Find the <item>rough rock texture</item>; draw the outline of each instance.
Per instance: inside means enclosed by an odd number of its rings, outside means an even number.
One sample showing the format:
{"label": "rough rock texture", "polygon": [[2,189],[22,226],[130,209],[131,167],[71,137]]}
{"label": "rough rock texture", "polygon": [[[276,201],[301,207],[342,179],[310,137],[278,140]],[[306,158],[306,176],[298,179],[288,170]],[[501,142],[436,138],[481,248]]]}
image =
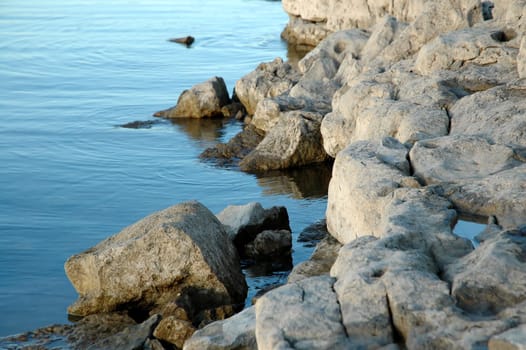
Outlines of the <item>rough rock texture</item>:
{"label": "rough rock texture", "polygon": [[526,119],[524,116],[526,112],[526,81],[521,80],[512,82],[504,86],[500,86],[468,96],[462,99],[452,107],[450,111],[451,119],[451,135],[456,135],[460,134],[469,135],[481,135],[487,137],[491,142],[506,144],[512,144],[526,146]]}
{"label": "rough rock texture", "polygon": [[486,138],[479,136],[472,136],[457,135],[421,141],[417,142],[411,150],[410,155],[411,164],[415,176],[422,180],[425,184],[430,184],[444,182],[460,182],[483,178],[514,167],[523,164],[512,147],[502,144],[490,143]]}
{"label": "rough rock texture", "polygon": [[192,323],[188,321],[180,320],[172,316],[167,317],[163,318],[156,328],[153,334],[156,338],[169,343],[174,344],[178,348],[182,348],[186,340],[191,337],[196,330]]}
{"label": "rough rock texture", "polygon": [[265,258],[265,259],[283,255],[284,254],[290,254],[292,246],[292,236],[290,230],[266,230],[259,233],[253,241],[245,246],[245,252],[248,257],[258,259]]}
{"label": "rough rock texture", "polygon": [[318,243],[314,251],[309,259],[296,265],[288,276],[288,283],[296,282],[306,278],[323,275],[328,275],[331,268],[335,261],[339,251],[342,245],[331,236],[327,236]]}
{"label": "rough rock texture", "polygon": [[196,85],[189,89],[182,92],[175,107],[156,113],[155,116],[167,118],[198,118],[219,116],[223,116],[222,108],[230,103],[230,98],[223,78],[219,77],[214,77],[204,82]]}
{"label": "rough rock texture", "polygon": [[488,347],[489,350],[526,350],[526,323],[515,328],[509,330],[493,337],[489,340]]}
{"label": "rough rock texture", "polygon": [[526,300],[526,251],[526,226],[521,230],[503,231],[495,237],[486,241],[478,248],[468,255],[448,266],[447,273],[452,284],[452,294],[456,299],[459,306],[466,310],[476,313],[487,313],[494,314],[505,308],[518,304]]}
{"label": "rough rock texture", "polygon": [[240,168],[245,171],[253,172],[295,167],[325,161],[327,157],[322,145],[321,135],[319,129],[322,117],[319,113],[296,111],[291,111],[283,114],[278,122],[265,137],[261,143],[240,162]]}
{"label": "rough rock texture", "polygon": [[238,249],[242,250],[247,243],[253,242],[258,234],[266,230],[284,230],[291,231],[289,223],[289,219],[287,211],[285,207],[275,206],[265,210],[259,202],[252,202],[245,205],[231,205],[227,207],[217,215],[218,220],[223,224],[230,238],[234,243]]}
{"label": "rough rock texture", "polygon": [[256,336],[258,349],[284,349],[288,348],[307,349],[349,349],[349,342],[341,322],[340,308],[332,286],[335,281],[326,275],[325,277],[314,277],[295,283],[289,284],[269,292],[259,299],[255,306],[256,310]]}
{"label": "rough rock texture", "polygon": [[263,63],[258,66],[256,70],[246,75],[236,82],[235,91],[236,95],[244,106],[249,115],[254,114],[258,102],[265,98],[277,96],[291,89],[294,84],[298,81],[299,75],[290,64],[286,63],[280,58],[276,58],[273,62]]}
{"label": "rough rock texture", "polygon": [[243,302],[247,291],[246,283],[240,269],[237,253],[219,221],[204,206],[197,202],[186,202],[153,214],[126,228],[118,234],[103,241],[87,251],[69,258],[65,265],[67,275],[80,295],[78,300],[68,308],[68,313],[76,315],[83,315],[114,310],[124,306],[145,310],[151,309],[153,305],[159,305],[185,295],[199,298],[199,306],[204,308],[219,305]]}
{"label": "rough rock texture", "polygon": [[258,349],[255,334],[256,320],[254,307],[250,307],[226,320],[215,322],[195,332],[191,338],[184,344],[184,350],[218,350],[222,349],[226,350],[230,349],[247,350],[254,350]]}
{"label": "rough rock texture", "polygon": [[386,138],[379,143],[362,141],[352,144],[337,155],[333,168],[333,175],[329,187],[329,195],[326,214],[327,218],[327,226],[330,233],[342,243],[347,243],[360,236],[367,235],[382,235],[381,227],[382,209],[391,199],[392,192],[397,188],[403,186],[419,187],[415,179],[409,176],[409,164],[406,158],[408,151],[406,147],[394,139]]}

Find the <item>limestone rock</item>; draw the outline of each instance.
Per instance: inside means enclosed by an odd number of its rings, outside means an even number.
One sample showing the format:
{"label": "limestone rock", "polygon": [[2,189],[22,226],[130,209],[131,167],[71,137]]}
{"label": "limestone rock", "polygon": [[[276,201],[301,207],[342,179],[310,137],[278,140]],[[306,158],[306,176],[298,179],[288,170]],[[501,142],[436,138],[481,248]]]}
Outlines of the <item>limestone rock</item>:
{"label": "limestone rock", "polygon": [[186,340],[191,337],[196,330],[192,323],[187,321],[177,319],[173,316],[169,316],[162,319],[156,328],[153,334],[156,338],[167,342],[173,344],[178,348],[182,348]]}
{"label": "limestone rock", "polygon": [[255,306],[256,310],[256,335],[258,350],[272,349],[298,348],[305,349],[349,349],[349,340],[341,323],[341,313],[337,298],[332,288],[334,282],[332,278],[325,276],[323,277],[314,277],[280,287],[269,292],[259,299]]}
{"label": "limestone rock", "polygon": [[259,102],[265,98],[277,96],[291,89],[298,81],[299,75],[289,63],[285,63],[281,58],[277,58],[273,61],[268,63],[263,63],[258,66],[256,70],[246,75],[236,82],[235,92],[240,101],[244,106],[248,114],[253,115]]}
{"label": "limestone rock", "polygon": [[289,219],[287,211],[285,207],[275,206],[268,209],[264,209],[259,202],[252,202],[245,205],[231,205],[227,207],[216,216],[225,227],[231,239],[239,250],[243,250],[246,244],[254,241],[258,234],[266,230],[286,230],[290,231]]}
{"label": "limestone rock", "polygon": [[506,331],[498,335],[494,336],[489,340],[488,347],[489,350],[522,350],[526,349],[526,323],[519,326]]}
{"label": "limestone rock", "polygon": [[219,77],[214,77],[204,82],[196,85],[189,89],[182,92],[175,107],[155,115],[167,118],[198,118],[219,116],[223,116],[222,108],[230,103],[229,95],[223,78]]}
{"label": "limestone rock", "polygon": [[331,236],[327,236],[317,244],[314,251],[309,259],[294,266],[294,267],[288,277],[288,283],[296,282],[306,278],[324,275],[328,275],[342,245]]}
{"label": "limestone rock", "polygon": [[460,100],[450,109],[451,121],[451,135],[481,135],[487,138],[494,143],[526,146],[526,120],[524,116],[526,112],[526,81],[520,80],[509,83],[505,86],[500,86],[465,97]]}
{"label": "limestone rock", "polygon": [[126,228],[119,233],[101,242],[89,250],[69,258],[65,265],[66,274],[80,295],[78,301],[69,307],[68,312],[74,315],[83,315],[114,310],[125,305],[140,310],[147,311],[156,305],[160,305],[184,296],[190,299],[197,297],[199,307],[206,307],[243,302],[247,291],[246,283],[240,269],[238,255],[221,224],[210,211],[198,202],[187,202],[169,208],[151,215]]}
{"label": "limestone rock", "polygon": [[526,78],[526,36],[523,36],[521,42],[520,46],[520,50],[517,59],[517,68],[519,73],[519,77],[522,78]]}
{"label": "limestone rock", "polygon": [[448,267],[447,276],[452,282],[452,295],[458,300],[458,305],[469,312],[484,313],[496,313],[506,308],[520,303],[526,300],[526,254],[526,226],[522,229],[505,231],[486,241],[470,254]]}
{"label": "limestone rock", "polygon": [[337,155],[333,168],[333,176],[329,186],[328,201],[326,214],[328,231],[343,244],[348,243],[357,237],[365,235],[383,235],[380,227],[383,208],[391,198],[391,193],[397,188],[409,184],[418,185],[414,179],[409,176],[409,164],[406,158],[408,151],[405,146],[391,138],[387,138],[378,143],[363,141],[352,144]]}
{"label": "limestone rock", "polygon": [[519,166],[496,173],[480,179],[468,180],[454,184],[443,184],[439,185],[443,191],[443,195],[449,199],[460,212],[484,217],[495,216],[499,224],[505,228],[512,228],[526,223],[524,214],[526,210],[526,164]]}
{"label": "limestone rock", "polygon": [[258,259],[267,259],[286,254],[290,254],[292,246],[292,236],[290,230],[266,230],[259,233],[255,238],[253,242],[249,243],[245,246],[245,253],[248,257]]}
{"label": "limestone rock", "polygon": [[188,339],[184,345],[184,350],[216,350],[225,349],[223,350],[233,349],[254,350],[258,349],[255,334],[256,325],[255,308],[251,307],[225,320],[212,323],[197,331]]}
{"label": "limestone rock", "polygon": [[322,22],[314,22],[302,19],[303,18],[289,14],[289,21],[280,36],[292,45],[314,47],[326,37],[326,36],[332,32],[327,28],[326,23]]}
{"label": "limestone rock", "polygon": [[159,323],[160,317],[159,315],[153,315],[149,319],[138,325],[128,327],[122,331],[107,338],[102,339],[87,347],[88,350],[96,350],[113,349],[117,350],[142,349],[145,342],[151,336],[156,325]]}
{"label": "limestone rock", "polygon": [[322,145],[321,135],[319,130],[322,117],[320,114],[312,112],[294,111],[290,111],[282,114],[275,127],[273,127],[258,146],[239,163],[242,170],[251,172],[296,167],[325,161],[327,157]]}
{"label": "limestone rock", "polygon": [[385,137],[393,137],[404,143],[411,144],[422,139],[448,135],[449,118],[444,106],[451,104],[458,99],[444,82],[437,78],[422,77],[414,74],[408,66],[408,62],[404,62],[388,71],[379,73],[371,72],[362,74],[335,93],[333,100],[333,111],[324,117],[321,126],[324,147],[328,154],[335,157],[337,153],[351,143],[363,140],[378,141]]}
{"label": "limestone rock", "polygon": [[418,141],[411,150],[410,157],[415,176],[427,184],[446,182],[458,182],[482,178],[514,167],[523,164],[518,158],[513,148],[502,144],[492,144],[483,137],[479,136],[470,136],[457,135]]}

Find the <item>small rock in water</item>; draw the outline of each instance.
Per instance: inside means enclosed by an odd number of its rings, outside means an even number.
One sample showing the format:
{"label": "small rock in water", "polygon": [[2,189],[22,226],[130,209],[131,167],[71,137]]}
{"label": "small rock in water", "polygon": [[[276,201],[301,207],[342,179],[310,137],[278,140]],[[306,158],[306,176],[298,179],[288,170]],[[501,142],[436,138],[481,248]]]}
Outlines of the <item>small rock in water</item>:
{"label": "small rock in water", "polygon": [[195,38],[191,36],[184,36],[186,37],[174,38],[169,39],[170,42],[178,43],[188,45],[186,46],[190,46],[195,40]]}

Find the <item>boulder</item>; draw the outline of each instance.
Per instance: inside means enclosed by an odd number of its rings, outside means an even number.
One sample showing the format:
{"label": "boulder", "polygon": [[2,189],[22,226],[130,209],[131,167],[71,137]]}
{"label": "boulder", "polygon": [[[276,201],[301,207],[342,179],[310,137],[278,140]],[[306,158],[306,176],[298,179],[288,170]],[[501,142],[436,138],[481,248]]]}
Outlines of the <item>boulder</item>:
{"label": "boulder", "polygon": [[520,49],[519,53],[517,57],[517,68],[519,73],[519,77],[522,78],[526,78],[526,36],[523,36],[521,40]]}
{"label": "boulder", "polygon": [[526,164],[502,171],[483,178],[463,181],[456,183],[445,183],[438,185],[444,196],[450,200],[461,213],[484,217],[495,216],[499,224],[505,228],[512,228],[526,223],[526,219],[524,215],[526,211],[526,168]]}
{"label": "boulder", "polygon": [[[466,89],[470,91],[481,91],[514,80],[517,74],[517,63],[516,59],[518,51],[514,42],[519,39],[507,37],[504,30],[494,24],[490,26],[481,26],[474,28],[466,28],[440,35],[422,47],[417,56],[415,64],[415,68],[420,74],[429,75],[442,70],[448,70],[454,72],[455,79]],[[512,35],[510,30],[507,35]]]}
{"label": "boulder", "polygon": [[223,224],[230,238],[239,250],[243,251],[246,244],[253,242],[258,234],[266,230],[285,230],[290,231],[289,219],[287,211],[285,207],[275,206],[268,209],[264,209],[259,202],[252,202],[245,205],[231,205],[227,207],[217,215],[218,220]]}
{"label": "boulder", "polygon": [[177,348],[181,349],[187,339],[191,337],[196,330],[192,323],[188,321],[178,319],[172,316],[169,316],[162,319],[155,329],[153,333],[156,338],[169,343],[174,344]]}
{"label": "boulder", "polygon": [[504,231],[492,238],[487,240],[470,254],[448,266],[446,276],[452,283],[452,294],[456,299],[459,306],[469,312],[480,314],[495,314],[504,309],[520,303],[526,300],[526,251],[526,225],[521,229]]}
{"label": "boulder", "polygon": [[256,322],[255,310],[253,306],[225,320],[214,322],[196,331],[185,343],[183,349],[186,350],[223,350],[235,349],[254,350],[258,349],[255,336]]}
{"label": "boulder", "polygon": [[326,216],[328,230],[336,239],[345,244],[360,236],[367,235],[383,236],[381,224],[383,209],[390,200],[392,192],[397,188],[403,186],[419,186],[415,179],[409,176],[409,164],[406,157],[408,152],[407,148],[394,139],[386,138],[380,142],[370,142],[364,141],[353,143],[337,155],[333,168],[333,175],[329,187]]}
{"label": "boulder", "polygon": [[262,141],[264,136],[262,132],[249,123],[237,134],[226,143],[220,143],[203,151],[199,156],[201,159],[205,159],[213,161],[222,166],[238,165],[239,161],[256,148],[258,144]]}
{"label": "boulder", "polygon": [[244,251],[247,257],[256,259],[268,259],[285,255],[290,255],[292,244],[292,236],[290,230],[266,230],[259,233],[254,240],[246,245]]}
{"label": "boulder", "polygon": [[425,184],[431,184],[445,182],[460,182],[483,178],[522,164],[513,148],[507,145],[490,143],[487,139],[481,136],[467,135],[456,135],[420,141],[416,142],[410,153],[411,164],[415,175]]}
{"label": "boulder", "polygon": [[387,71],[379,73],[371,72],[361,74],[335,93],[332,104],[333,110],[323,118],[321,126],[324,147],[327,153],[333,157],[351,143],[363,140],[378,141],[386,137],[394,137],[403,143],[412,144],[418,140],[448,135],[449,118],[445,107],[455,102],[457,98],[445,81],[435,77],[431,78],[419,76],[413,73],[408,62],[404,62]]}
{"label": "boulder", "polygon": [[98,334],[97,341],[86,348],[89,350],[97,350],[112,349],[119,350],[142,349],[147,339],[151,337],[154,329],[159,322],[160,318],[160,315],[153,315],[147,320],[140,324],[128,327],[122,331],[100,340],[100,334]]}
{"label": "boulder", "polygon": [[219,116],[223,116],[222,108],[230,103],[230,98],[223,78],[219,77],[213,77],[205,82],[195,85],[191,88],[182,92],[175,107],[173,107],[165,111],[157,112],[155,116],[167,118],[198,118]]}
{"label": "boulder", "polygon": [[461,99],[450,109],[451,123],[451,135],[480,135],[485,137],[492,142],[502,144],[508,144],[526,146],[526,119],[523,117],[526,109],[526,81],[520,80],[511,82],[506,85],[492,88],[485,91],[478,92]]}
{"label": "boulder", "polygon": [[299,233],[297,241],[301,243],[305,246],[312,247],[316,246],[321,240],[328,236],[327,226],[325,218],[316,222],[310,225],[305,228]]}
{"label": "boulder", "polygon": [[316,112],[290,111],[280,115],[280,119],[259,145],[240,162],[240,168],[244,171],[254,172],[303,166],[309,164],[322,162],[327,159],[327,155],[324,150],[322,144],[321,135],[319,130],[322,116]]}
{"label": "boulder", "polygon": [[280,287],[267,293],[259,299],[255,306],[256,310],[256,336],[258,348],[262,350],[269,349],[291,348],[310,349],[348,349],[350,344],[341,321],[342,316],[336,295],[333,290],[334,280],[326,275],[322,277],[314,277]]}
{"label": "boulder", "polygon": [[84,315],[115,310],[124,307],[143,312],[147,312],[157,306],[183,298],[187,299],[198,308],[208,308],[228,304],[243,303],[247,292],[247,286],[240,268],[238,255],[222,225],[210,211],[198,202],[186,202],[153,214],[141,220],[84,252],[70,257],[65,264],[66,274],[79,294],[79,299],[67,309],[71,315]]}
{"label": "boulder", "polygon": [[235,92],[237,96],[249,115],[253,115],[259,102],[265,98],[277,96],[290,90],[298,81],[299,75],[289,63],[285,63],[281,58],[277,58],[273,61],[268,63],[263,63],[258,66],[256,70],[246,75],[237,81],[235,87]]}

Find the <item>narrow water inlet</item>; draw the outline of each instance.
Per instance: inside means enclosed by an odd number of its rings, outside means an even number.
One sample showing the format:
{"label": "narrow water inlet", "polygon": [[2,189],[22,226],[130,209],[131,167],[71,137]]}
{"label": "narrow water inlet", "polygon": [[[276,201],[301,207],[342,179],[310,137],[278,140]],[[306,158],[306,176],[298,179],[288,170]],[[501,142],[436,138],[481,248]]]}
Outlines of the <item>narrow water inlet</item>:
{"label": "narrow water inlet", "polygon": [[469,239],[472,243],[474,247],[477,247],[480,243],[475,237],[481,233],[487,228],[487,224],[479,218],[477,219],[470,217],[461,216],[457,222],[453,229],[453,233],[461,237]]}

